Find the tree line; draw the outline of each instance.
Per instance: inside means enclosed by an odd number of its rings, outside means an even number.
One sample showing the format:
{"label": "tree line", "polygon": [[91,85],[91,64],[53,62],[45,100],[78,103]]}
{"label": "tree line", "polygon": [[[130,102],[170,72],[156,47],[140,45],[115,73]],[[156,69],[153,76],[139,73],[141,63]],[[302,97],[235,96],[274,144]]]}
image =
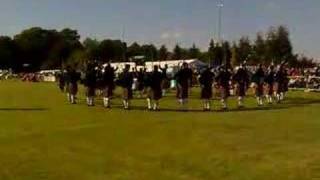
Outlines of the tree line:
{"label": "tree line", "polygon": [[23,71],[27,69],[32,71],[36,71],[42,69],[58,69],[68,65],[81,67],[89,61],[106,62],[133,61],[141,65],[146,61],[151,61],[181,59],[198,59],[209,63],[216,66],[224,64],[228,66],[235,66],[245,61],[249,64],[257,64],[261,63],[265,64],[286,62],[293,67],[309,67],[315,64],[313,59],[300,55],[294,54],[288,29],[284,26],[277,27],[270,27],[266,33],[258,32],[254,41],[247,37],[242,37],[237,41],[230,42],[228,41],[216,42],[212,39],[209,44],[208,50],[202,51],[194,44],[189,48],[184,48],[177,44],[171,51],[164,45],[158,48],[155,44],[139,44],[135,42],[129,45],[121,40],[106,39],[100,41],[92,38],[88,38],[81,42],[79,34],[77,30],[67,28],[60,31],[40,28],[41,27],[33,27],[25,30],[13,37],[4,36],[0,36],[0,69],[11,69],[15,71]]}

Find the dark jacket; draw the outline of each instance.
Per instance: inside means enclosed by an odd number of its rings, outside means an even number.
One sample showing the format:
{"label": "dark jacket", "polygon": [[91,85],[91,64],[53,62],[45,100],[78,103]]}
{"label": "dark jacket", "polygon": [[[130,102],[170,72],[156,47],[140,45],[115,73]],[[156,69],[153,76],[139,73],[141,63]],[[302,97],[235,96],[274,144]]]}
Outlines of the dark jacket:
{"label": "dark jacket", "polygon": [[118,83],[121,87],[131,89],[133,84],[134,77],[132,73],[127,71],[126,71],[122,73],[121,73],[119,77]]}

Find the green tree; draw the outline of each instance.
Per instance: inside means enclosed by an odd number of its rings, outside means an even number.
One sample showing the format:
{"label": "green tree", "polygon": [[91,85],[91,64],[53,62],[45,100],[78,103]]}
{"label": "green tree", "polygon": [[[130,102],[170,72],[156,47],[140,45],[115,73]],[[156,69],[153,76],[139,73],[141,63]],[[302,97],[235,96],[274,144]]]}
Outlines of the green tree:
{"label": "green tree", "polygon": [[183,59],[183,49],[177,44],[174,49],[173,52],[173,59],[178,60]]}
{"label": "green tree", "polygon": [[15,58],[16,50],[15,44],[14,42],[10,37],[4,36],[0,36],[0,69],[5,69],[12,68],[16,69],[15,64],[16,56]]}
{"label": "green tree", "polygon": [[80,41],[80,36],[77,31],[72,29],[66,28],[59,32],[60,40],[60,58],[64,61],[69,58],[69,56],[74,52],[72,51],[77,51],[83,49],[83,47]]}
{"label": "green tree", "polygon": [[126,48],[126,44],[119,40],[112,40],[108,39],[102,41],[99,46],[100,56],[103,62],[114,61],[123,61],[125,60]]}
{"label": "green tree", "polygon": [[87,56],[85,51],[81,49],[79,49],[72,51],[72,52],[68,58],[66,62],[66,66],[67,65],[84,70],[85,65],[89,62],[88,61]]}
{"label": "green tree", "polygon": [[231,50],[232,55],[231,60],[231,64],[234,68],[236,66],[240,63],[239,61],[238,52],[238,48],[236,43],[234,42],[232,47]]}
{"label": "green tree", "polygon": [[45,30],[41,28],[37,27],[35,27],[23,31],[19,34],[14,37],[14,40],[17,46],[19,52],[16,54],[20,55],[18,56],[19,62],[17,62],[20,66],[23,64],[30,64],[31,70],[36,70],[40,69],[41,65],[48,59],[49,55],[49,53],[54,46],[57,41],[57,36],[58,38],[57,32],[54,30]]}
{"label": "green tree", "polygon": [[210,66],[213,65],[213,61],[215,60],[215,55],[216,57],[215,53],[216,55],[215,48],[215,43],[213,39],[211,39],[210,42],[208,52],[208,54]]}
{"label": "green tree", "polygon": [[147,61],[154,61],[158,59],[158,52],[157,48],[153,45],[152,44],[148,44],[146,45],[142,45],[141,48],[143,52],[144,58],[145,56],[144,60]]}
{"label": "green tree", "polygon": [[201,55],[201,52],[199,48],[198,49],[194,43],[193,44],[191,48],[190,47],[188,54],[189,58],[194,59],[199,59]]}
{"label": "green tree", "polygon": [[222,46],[218,45],[216,47],[215,45],[214,52],[213,60],[214,66],[219,66],[223,64],[224,58],[224,50]]}
{"label": "green tree", "polygon": [[168,50],[165,45],[162,45],[159,50],[159,54],[158,52],[159,56],[159,59],[162,60],[167,60],[169,55],[169,54]]}
{"label": "green tree", "polygon": [[135,56],[141,56],[143,55],[143,51],[140,45],[136,42],[135,42],[129,46],[127,52],[127,57],[132,58]]}
{"label": "green tree", "polygon": [[223,50],[223,64],[225,64],[228,68],[232,66],[231,62],[232,54],[229,42],[227,41],[223,42],[222,48]]}
{"label": "green tree", "polygon": [[293,55],[292,50],[292,45],[290,40],[289,33],[288,29],[284,26],[279,26],[277,30],[277,44],[278,48],[277,55],[279,60],[288,62]]}
{"label": "green tree", "polygon": [[88,60],[95,60],[102,61],[101,56],[100,46],[100,42],[99,41],[95,39],[88,38],[84,40],[83,44],[86,54],[86,58],[87,56]]}
{"label": "green tree", "polygon": [[267,51],[266,47],[266,43],[262,33],[257,33],[256,39],[254,44],[253,47],[253,54],[251,63],[256,63],[254,64],[263,63],[269,63],[272,61],[269,61],[266,57],[266,51]]}
{"label": "green tree", "polygon": [[250,59],[252,55],[252,47],[250,41],[248,37],[242,37],[239,41],[237,48],[237,58],[238,58],[237,62],[241,63],[245,61],[251,62],[250,61]]}

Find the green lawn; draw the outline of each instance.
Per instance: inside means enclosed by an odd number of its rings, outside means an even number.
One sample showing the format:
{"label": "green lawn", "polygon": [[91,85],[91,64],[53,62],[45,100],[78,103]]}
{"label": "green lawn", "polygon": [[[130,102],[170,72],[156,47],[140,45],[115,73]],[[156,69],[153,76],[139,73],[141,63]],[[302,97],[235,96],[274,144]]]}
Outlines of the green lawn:
{"label": "green lawn", "polygon": [[[179,112],[175,110],[177,104],[172,95],[164,99],[161,104],[165,111],[159,112],[148,112],[143,110],[144,100],[134,100],[135,109],[131,111],[124,111],[117,107],[111,110],[106,110],[101,107],[101,102],[95,107],[89,108],[83,103],[84,97],[79,97],[82,102],[78,105],[69,105],[65,100],[65,95],[60,93],[55,84],[41,83],[37,84],[16,82],[0,82],[0,180],[96,180],[128,179],[141,180],[201,179],[218,180],[222,179],[233,180],[305,180],[320,178],[320,94],[297,92],[291,92],[286,102],[280,105],[269,106],[257,109],[253,98],[247,99],[247,109],[239,112],[235,107],[236,102],[233,98],[230,102],[233,106],[231,112],[201,112],[201,106],[198,93],[194,93],[189,106],[195,111],[187,112]],[[115,99],[115,103],[119,105],[120,101]],[[219,109],[217,100],[215,109]]]}

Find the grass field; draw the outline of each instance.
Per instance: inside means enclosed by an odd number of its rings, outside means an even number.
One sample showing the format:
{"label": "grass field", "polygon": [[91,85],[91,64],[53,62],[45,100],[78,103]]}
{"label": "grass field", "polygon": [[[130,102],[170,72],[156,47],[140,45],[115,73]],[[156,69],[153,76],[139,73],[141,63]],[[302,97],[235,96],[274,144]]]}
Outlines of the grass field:
{"label": "grass field", "polygon": [[[279,105],[256,108],[253,98],[247,100],[247,109],[239,111],[235,108],[236,101],[231,99],[232,109],[228,112],[201,112],[201,104],[195,92],[189,106],[195,110],[188,112],[181,112],[175,111],[176,105],[174,98],[170,97],[165,98],[161,105],[164,110],[160,112],[148,112],[143,109],[144,100],[136,100],[132,103],[136,106],[133,111],[124,111],[117,107],[111,110],[106,110],[101,107],[102,102],[98,102],[97,107],[89,108],[84,104],[82,95],[82,103],[74,106],[66,103],[64,95],[59,92],[55,84],[41,83],[37,84],[16,82],[0,82],[0,180],[109,180],[114,179],[155,180],[160,179],[169,180],[173,179],[246,180],[306,180],[320,178],[320,94],[296,92],[291,92],[285,103]],[[120,103],[119,99],[115,101],[116,105]],[[216,100],[216,110],[218,104]]]}

